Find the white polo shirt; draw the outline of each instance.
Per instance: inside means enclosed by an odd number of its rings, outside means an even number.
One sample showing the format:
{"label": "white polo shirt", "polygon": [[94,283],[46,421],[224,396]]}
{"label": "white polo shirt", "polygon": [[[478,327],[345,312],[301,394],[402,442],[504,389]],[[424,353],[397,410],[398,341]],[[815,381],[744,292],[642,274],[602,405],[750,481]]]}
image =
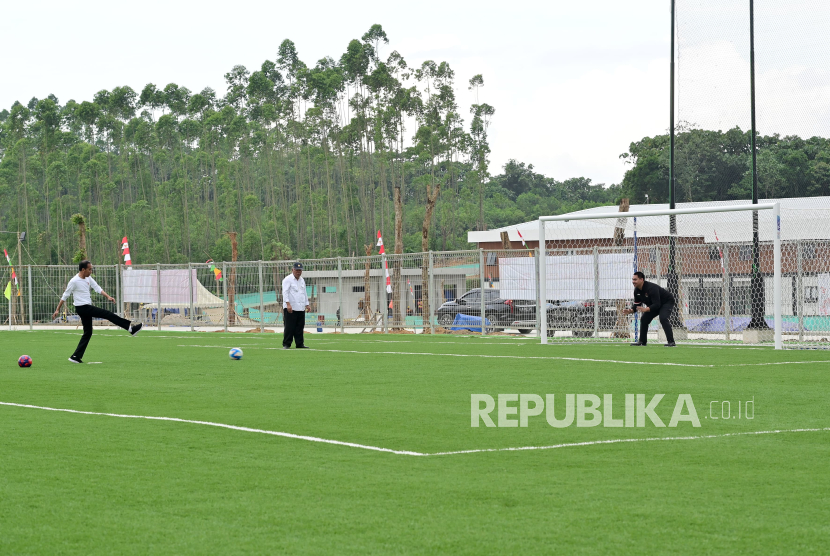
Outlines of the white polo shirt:
{"label": "white polo shirt", "polygon": [[103,290],[92,277],[85,278],[75,275],[69,282],[65,291],[61,298],[64,302],[72,295],[75,306],[92,305],[90,289],[100,294]]}
{"label": "white polo shirt", "polygon": [[305,283],[303,278],[296,279],[292,273],[285,277],[282,283],[283,309],[287,308],[287,303],[291,303],[293,310],[300,311],[304,311],[308,303],[308,298]]}

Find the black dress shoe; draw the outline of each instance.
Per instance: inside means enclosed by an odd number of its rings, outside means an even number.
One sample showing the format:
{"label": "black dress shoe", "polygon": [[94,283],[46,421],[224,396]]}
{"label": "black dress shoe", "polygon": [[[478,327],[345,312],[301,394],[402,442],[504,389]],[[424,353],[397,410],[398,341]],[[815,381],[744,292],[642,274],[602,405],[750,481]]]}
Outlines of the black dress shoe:
{"label": "black dress shoe", "polygon": [[291,348],[288,346],[283,346],[282,349],[286,350]]}
{"label": "black dress shoe", "polygon": [[676,347],[676,343],[674,342],[670,342],[663,345],[666,347]]}
{"label": "black dress shoe", "polygon": [[308,348],[310,347],[302,345],[304,346],[296,346],[297,349],[310,349]]}
{"label": "black dress shoe", "polygon": [[631,343],[630,346],[641,346],[645,347],[646,345],[646,344],[639,342],[633,342],[635,343]]}

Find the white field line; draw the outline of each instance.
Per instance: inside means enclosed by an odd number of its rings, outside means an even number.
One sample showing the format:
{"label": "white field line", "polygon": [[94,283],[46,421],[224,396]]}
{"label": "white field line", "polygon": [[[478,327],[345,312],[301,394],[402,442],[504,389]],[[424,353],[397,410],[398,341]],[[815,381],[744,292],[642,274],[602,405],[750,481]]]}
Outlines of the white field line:
{"label": "white field line", "polygon": [[615,439],[567,443],[553,445],[479,449],[427,453],[404,450],[395,450],[373,446],[277,431],[272,431],[206,421],[190,420],[170,417],[146,416],[85,411],[6,402],[0,402],[0,405],[14,407],[84,415],[101,416],[118,418],[173,422],[209,426],[237,431],[255,433],[366,450],[409,456],[441,456],[497,452],[545,450],[612,444],[641,442],[695,440],[757,435],[808,432],[823,432],[830,431],[830,427],[826,428],[782,429],[775,430],[742,432],[709,435]]}
{"label": "white field line", "polygon": [[83,411],[70,409],[48,407],[7,402],[0,402],[0,405],[76,414],[113,417],[120,418],[175,422],[209,426],[239,431],[263,434],[316,442],[350,447],[373,451],[393,453],[400,455],[412,455],[419,456],[428,455],[419,452],[401,451],[366,445],[327,439],[304,435],[300,435],[284,432],[265,430],[206,421],[190,420],[170,417],[148,416]]}
{"label": "white field line", "polygon": [[790,429],[729,433],[714,435],[703,435],[693,436],[616,439],[567,443],[545,446],[533,446],[502,448],[479,449],[431,453],[425,455],[434,456],[468,454],[490,452],[547,450],[562,448],[611,444],[640,442],[694,440],[733,437],[737,436],[758,435],[805,432],[823,432],[830,431],[830,427],[826,428],[798,429]]}
{"label": "white field line", "polygon": [[[366,351],[330,349],[311,349],[307,351],[362,354],[382,354],[451,357],[495,358],[533,360],[557,360],[610,363],[641,365],[672,366],[704,368],[713,368],[717,365],[688,364],[667,362],[654,362],[632,361],[587,358],[559,357],[504,355],[470,354],[448,354],[421,352]],[[214,348],[229,349],[234,346],[181,344],[176,347]],[[252,349],[275,350],[282,350],[282,347],[256,347]]]}

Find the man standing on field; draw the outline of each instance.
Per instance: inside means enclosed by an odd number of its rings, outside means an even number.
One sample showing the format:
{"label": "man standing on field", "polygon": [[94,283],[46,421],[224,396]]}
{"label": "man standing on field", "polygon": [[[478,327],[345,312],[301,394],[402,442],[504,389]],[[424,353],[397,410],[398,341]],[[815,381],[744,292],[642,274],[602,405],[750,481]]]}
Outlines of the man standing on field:
{"label": "man standing on field", "polygon": [[73,363],[82,363],[82,359],[92,335],[93,330],[92,321],[94,317],[108,320],[117,326],[129,331],[131,335],[137,334],[142,327],[141,323],[133,325],[128,321],[109,311],[93,306],[91,298],[91,289],[102,295],[112,302],[116,301],[103,290],[91,276],[93,272],[93,266],[87,259],[79,263],[79,273],[71,279],[53,315],[53,319],[57,317],[66,300],[72,295],[76,311],[81,320],[83,327],[83,335],[74,353],[68,360]]}
{"label": "man standing on field", "polygon": [[634,346],[646,346],[649,323],[658,315],[667,340],[666,347],[675,347],[673,332],[670,321],[670,317],[674,308],[675,300],[672,294],[657,284],[645,281],[643,272],[637,271],[632,278],[632,282],[635,287],[634,294],[634,303],[631,309],[624,309],[623,314],[633,314],[635,310],[641,313],[640,332],[640,339],[630,345]]}
{"label": "man standing on field", "polygon": [[292,273],[285,277],[282,283],[282,288],[284,315],[284,330],[283,349],[290,349],[293,339],[298,349],[305,349],[303,331],[306,311],[310,310],[305,283],[302,277],[303,265],[298,262],[293,264]]}

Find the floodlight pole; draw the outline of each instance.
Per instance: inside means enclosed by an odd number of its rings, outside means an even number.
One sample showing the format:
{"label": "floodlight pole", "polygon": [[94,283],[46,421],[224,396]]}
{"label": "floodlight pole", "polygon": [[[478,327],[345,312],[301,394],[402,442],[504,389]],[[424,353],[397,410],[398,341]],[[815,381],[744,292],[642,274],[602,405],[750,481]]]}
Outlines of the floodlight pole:
{"label": "floodlight pole", "polygon": [[[676,209],[675,189],[675,0],[671,0],[671,34],[670,73],[670,166],[669,187],[670,209]],[[680,317],[679,309],[680,305],[679,298],[679,283],[676,265],[676,244],[677,230],[676,215],[670,214],[669,247],[669,264],[667,274],[667,289],[674,297],[676,302],[670,317],[672,327],[678,329],[685,329],[685,325]],[[658,282],[663,269],[658,269]]]}
{"label": "floodlight pole", "polygon": [[[760,257],[758,212],[753,212],[752,264],[750,285],[751,291],[751,319],[747,329],[769,329],[765,317],[765,293],[764,280],[760,270]],[[752,172],[752,204],[758,204],[757,162],[756,133],[755,71],[754,54],[754,0],[749,0],[750,38],[750,82],[751,104],[751,138]]]}

